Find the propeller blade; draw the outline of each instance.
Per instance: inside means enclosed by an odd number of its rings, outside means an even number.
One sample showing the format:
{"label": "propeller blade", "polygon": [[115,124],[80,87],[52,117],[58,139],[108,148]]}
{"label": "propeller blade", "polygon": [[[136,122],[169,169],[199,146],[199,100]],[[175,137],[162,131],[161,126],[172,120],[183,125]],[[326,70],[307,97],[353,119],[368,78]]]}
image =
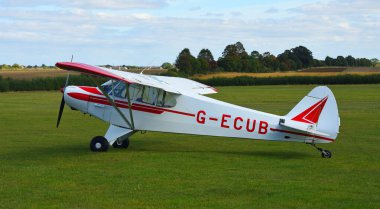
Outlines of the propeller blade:
{"label": "propeller blade", "polygon": [[58,129],[59,125],[62,115],[65,104],[64,98],[64,94],[62,97],[62,98],[59,111],[58,118],[56,126]]}
{"label": "propeller blade", "polygon": [[68,84],[69,78],[70,77],[70,73],[68,72],[65,84],[65,88]]}
{"label": "propeller blade", "polygon": [[[66,80],[64,88],[61,89],[63,96],[62,94],[62,98],[59,111],[58,116],[56,127],[58,128],[60,123],[60,122],[63,112],[65,104],[64,95],[65,89],[68,85],[70,75],[69,71],[66,78]],[[71,61],[72,62],[73,60],[73,56],[72,54]]]}

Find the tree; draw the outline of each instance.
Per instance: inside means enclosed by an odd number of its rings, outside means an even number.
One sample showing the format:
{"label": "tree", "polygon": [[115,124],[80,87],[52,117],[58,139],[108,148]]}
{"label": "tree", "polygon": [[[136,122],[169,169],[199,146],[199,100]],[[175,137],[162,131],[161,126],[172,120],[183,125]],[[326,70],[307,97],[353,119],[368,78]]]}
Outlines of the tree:
{"label": "tree", "polygon": [[347,62],[345,58],[342,56],[338,56],[336,60],[336,65],[339,66],[347,66]]}
{"label": "tree", "polygon": [[325,64],[328,66],[334,66],[334,59],[332,57],[326,56],[325,60]]}
{"label": "tree", "polygon": [[21,66],[20,65],[15,63],[15,64],[12,65],[12,68],[19,69],[17,68],[21,68]]}
{"label": "tree", "polygon": [[355,58],[350,55],[348,55],[345,59],[348,66],[355,66],[356,65],[356,61]]}
{"label": "tree", "polygon": [[198,73],[198,72],[200,68],[200,63],[195,57],[191,55],[190,50],[187,48],[186,48],[181,51],[176,60],[175,64],[179,71],[185,75],[192,75]]}
{"label": "tree", "polygon": [[178,68],[180,72],[184,73],[185,75],[189,75],[193,73],[193,68],[191,62],[191,58],[192,56],[189,49],[187,48],[186,48],[182,50],[178,56],[175,63],[176,67]]}
{"label": "tree", "polygon": [[200,64],[200,73],[206,73],[212,71],[214,71],[217,67],[217,63],[216,63],[212,54],[210,50],[208,49],[202,49],[199,53],[197,57],[198,60]]}
{"label": "tree", "polygon": [[[239,72],[247,68],[248,64],[247,59],[249,58],[247,53],[242,43],[241,42],[237,42],[237,43],[229,45],[227,45],[222,54],[222,57],[218,59],[218,65],[223,68],[227,71],[235,71]],[[243,62],[241,61],[244,60]]]}
{"label": "tree", "polygon": [[280,64],[279,65],[280,70],[283,71],[287,71],[292,70],[301,69],[302,67],[303,66],[301,61],[293,51],[293,49],[291,50],[285,50],[281,55],[280,53],[277,57]]}
{"label": "tree", "polygon": [[274,55],[270,54],[270,52],[265,52],[263,55],[263,63],[264,67],[266,67],[268,71],[275,71],[279,69],[280,64],[277,59]]}
{"label": "tree", "polygon": [[372,58],[371,61],[373,67],[375,67],[379,64],[379,60],[376,58]]}
{"label": "tree", "polygon": [[313,63],[313,59],[312,52],[310,50],[303,46],[299,46],[292,49],[291,50],[291,51],[300,61],[302,63],[301,68],[311,67]]}
{"label": "tree", "polygon": [[4,65],[1,65],[0,69],[9,69],[10,67],[10,66],[6,64],[2,64]]}
{"label": "tree", "polygon": [[171,63],[167,62],[164,63],[160,66],[164,69],[165,69],[169,70],[174,68],[174,67]]}

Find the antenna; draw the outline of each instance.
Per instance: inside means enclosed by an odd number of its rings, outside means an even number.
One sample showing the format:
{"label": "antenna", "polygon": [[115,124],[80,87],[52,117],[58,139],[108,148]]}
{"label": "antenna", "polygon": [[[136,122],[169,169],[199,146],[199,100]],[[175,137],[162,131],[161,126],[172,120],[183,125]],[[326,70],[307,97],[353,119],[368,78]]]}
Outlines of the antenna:
{"label": "antenna", "polygon": [[153,63],[155,59],[154,59],[149,63],[150,67],[145,68],[139,73],[142,75],[144,71],[152,68],[153,67],[152,64]]}
{"label": "antenna", "polygon": [[151,67],[145,68],[139,73],[142,75],[144,71],[152,68],[154,66],[149,66]]}

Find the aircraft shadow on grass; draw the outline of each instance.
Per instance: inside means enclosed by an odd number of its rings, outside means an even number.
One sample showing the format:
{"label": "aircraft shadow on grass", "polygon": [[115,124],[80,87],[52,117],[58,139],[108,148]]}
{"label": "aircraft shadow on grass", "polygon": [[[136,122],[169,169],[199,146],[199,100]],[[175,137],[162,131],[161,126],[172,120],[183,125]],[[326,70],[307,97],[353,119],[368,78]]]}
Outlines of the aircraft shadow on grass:
{"label": "aircraft shadow on grass", "polygon": [[[248,151],[244,150],[241,151],[237,150],[223,150],[210,148],[198,149],[194,147],[186,147],[180,144],[176,144],[174,145],[169,142],[161,141],[134,141],[128,149],[115,149],[114,152],[122,152],[126,155],[130,152],[147,152],[170,153],[212,153],[230,155],[238,155],[262,158],[283,159],[299,159],[303,158],[306,159],[313,155],[309,154],[290,150],[275,151],[270,150],[266,151],[260,150],[252,150]],[[50,158],[58,158],[62,157],[67,158],[74,158],[83,157],[87,155],[96,155],[97,153],[89,152],[87,148],[83,146],[84,145],[79,143],[77,144],[63,144],[56,146],[30,147],[6,153],[0,154],[0,158],[4,160],[18,161],[21,160],[38,160]],[[102,154],[98,156],[102,159]]]}
{"label": "aircraft shadow on grass", "polygon": [[[177,153],[175,152],[184,153],[211,153],[231,155],[254,156],[264,158],[290,159],[295,159],[308,157],[312,156],[311,154],[299,152],[292,150],[284,150],[280,151],[270,150],[266,151],[260,150],[252,150],[248,151],[244,150],[238,151],[240,150],[221,150],[211,148],[209,149],[202,149],[191,147],[186,147],[179,144],[173,145],[168,142],[160,141],[161,142],[145,141],[135,141],[135,146],[131,145],[128,149],[129,151],[142,152],[148,152]],[[166,145],[161,144],[166,142]]]}

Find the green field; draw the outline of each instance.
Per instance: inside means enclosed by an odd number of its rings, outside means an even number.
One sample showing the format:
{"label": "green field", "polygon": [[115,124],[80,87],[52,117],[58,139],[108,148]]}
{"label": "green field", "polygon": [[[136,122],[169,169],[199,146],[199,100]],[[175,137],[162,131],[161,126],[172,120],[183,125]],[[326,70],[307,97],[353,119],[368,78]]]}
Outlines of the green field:
{"label": "green field", "polygon": [[[341,119],[341,132],[336,143],[322,145],[333,152],[332,159],[323,159],[315,149],[302,143],[285,143],[238,139],[155,133],[137,134],[131,138],[131,144],[127,151],[111,149],[105,153],[93,153],[89,151],[89,140],[96,135],[104,135],[108,125],[66,107],[62,119],[60,128],[56,130],[55,126],[61,94],[57,92],[34,92],[0,93],[0,208],[304,208],[380,208],[380,85],[340,85],[331,87],[337,98]],[[253,86],[249,87],[221,87],[218,94],[213,97],[244,106],[278,114],[285,114],[314,86]]]}

